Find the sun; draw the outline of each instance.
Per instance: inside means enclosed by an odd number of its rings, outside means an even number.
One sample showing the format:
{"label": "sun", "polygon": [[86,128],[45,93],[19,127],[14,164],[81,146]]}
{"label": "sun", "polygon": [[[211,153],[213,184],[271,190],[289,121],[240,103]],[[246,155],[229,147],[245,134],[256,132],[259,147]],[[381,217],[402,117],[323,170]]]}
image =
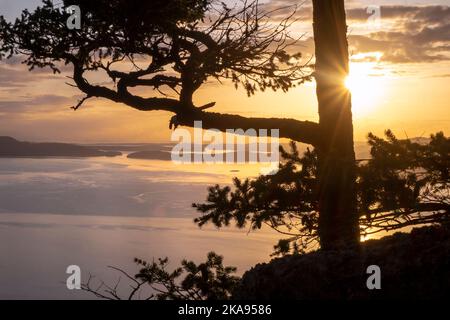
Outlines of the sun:
{"label": "sun", "polygon": [[345,86],[352,92],[352,110],[355,117],[359,117],[366,116],[374,111],[376,108],[382,101],[385,91],[385,80],[384,73],[378,69],[376,63],[366,63],[361,62],[357,63],[351,63],[350,68],[350,72],[345,82]]}

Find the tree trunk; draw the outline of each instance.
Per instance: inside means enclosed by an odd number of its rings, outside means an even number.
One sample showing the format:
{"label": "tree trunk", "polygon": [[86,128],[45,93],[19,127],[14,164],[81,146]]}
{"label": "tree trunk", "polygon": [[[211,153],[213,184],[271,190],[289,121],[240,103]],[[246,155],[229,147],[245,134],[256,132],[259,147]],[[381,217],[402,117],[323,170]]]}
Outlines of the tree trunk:
{"label": "tree trunk", "polygon": [[319,235],[322,248],[326,250],[339,248],[343,246],[357,246],[359,242],[359,234],[358,217],[356,207],[355,171],[356,167],[353,140],[353,131],[351,107],[351,94],[345,87],[344,83],[349,70],[349,64],[346,21],[344,0],[313,0],[313,17],[316,60],[316,70],[315,75],[317,86],[316,92],[318,100],[320,121],[319,126],[322,137],[321,145],[317,148],[319,159],[319,183],[318,187],[319,207]]}

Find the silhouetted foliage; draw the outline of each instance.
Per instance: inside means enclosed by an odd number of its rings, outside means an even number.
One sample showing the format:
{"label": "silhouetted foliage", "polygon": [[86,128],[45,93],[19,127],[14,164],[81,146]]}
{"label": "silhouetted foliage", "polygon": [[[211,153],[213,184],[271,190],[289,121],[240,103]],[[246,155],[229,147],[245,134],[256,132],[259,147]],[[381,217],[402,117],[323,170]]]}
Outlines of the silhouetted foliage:
{"label": "silhouetted foliage", "polygon": [[[368,141],[371,148],[371,159],[360,161],[357,170],[357,193],[360,228],[362,235],[369,235],[385,231],[397,230],[409,226],[450,221],[450,181],[449,177],[450,159],[450,139],[445,137],[443,133],[432,135],[430,141],[426,144],[397,139],[391,131],[386,131],[386,140],[369,133]],[[255,179],[233,180],[234,188],[215,186],[209,188],[209,194],[206,203],[192,205],[203,214],[194,221],[200,226],[210,222],[218,227],[228,226],[233,220],[239,228],[250,226],[251,230],[260,229],[264,224],[287,236],[276,245],[274,254],[283,254],[303,251],[318,244],[317,157],[316,151],[308,150],[301,156],[294,142],[291,142],[291,152],[287,152],[281,147],[282,162],[279,170],[275,175],[262,175]]]}
{"label": "silhouetted foliage", "polygon": [[[118,300],[126,299],[131,300],[135,299],[180,300],[224,300],[228,299],[237,283],[239,278],[233,275],[236,271],[236,267],[223,266],[223,257],[213,252],[208,253],[206,262],[198,264],[192,261],[183,260],[181,266],[171,271],[167,271],[167,267],[169,263],[168,258],[160,259],[156,261],[150,262],[135,258],[135,262],[141,268],[136,275],[132,276],[123,270],[115,267],[109,267],[119,272],[127,278],[130,283],[131,290],[122,295],[119,286],[120,280],[114,286],[110,286],[101,281],[99,285],[94,286],[92,276],[88,279],[87,283],[82,285],[83,290],[90,292],[103,299]],[[147,293],[146,297],[141,296]]]}

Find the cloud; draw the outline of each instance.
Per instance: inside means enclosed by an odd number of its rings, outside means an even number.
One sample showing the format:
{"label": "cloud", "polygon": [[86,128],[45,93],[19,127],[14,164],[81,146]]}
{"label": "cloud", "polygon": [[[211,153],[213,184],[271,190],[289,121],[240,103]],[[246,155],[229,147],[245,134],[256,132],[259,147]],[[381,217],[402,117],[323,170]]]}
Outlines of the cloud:
{"label": "cloud", "polygon": [[[448,19],[450,13],[449,11],[449,7],[432,5],[426,6],[395,6],[380,6],[381,19],[396,19],[405,18],[427,22],[435,22],[439,23]],[[366,21],[373,14],[367,11],[367,6],[361,6],[347,9],[347,18],[351,21]]]}
{"label": "cloud", "polygon": [[450,74],[439,74],[431,76],[431,78],[450,78]]}
{"label": "cloud", "polygon": [[[445,5],[425,5],[419,6],[397,5],[380,5],[380,12],[382,19],[393,19],[406,18],[416,20],[439,23],[449,19],[449,7]],[[259,6],[266,12],[270,12],[270,17],[274,20],[280,20],[291,14],[296,10],[297,12],[296,17],[301,19],[310,20],[312,19],[313,8],[308,1],[288,0],[272,0]],[[346,10],[347,18],[350,22],[355,21],[367,21],[372,14],[368,9],[368,3],[363,3],[346,1]],[[379,4],[379,2],[374,3],[370,1],[371,6]]]}
{"label": "cloud", "polygon": [[379,52],[383,53],[381,60],[385,62],[398,63],[407,63],[432,62],[450,60],[450,7],[436,6],[429,6],[427,7],[388,7],[382,10],[382,19],[386,17],[394,21],[394,25],[393,30],[385,30],[374,32],[364,35],[350,35],[349,40],[352,52],[358,53]]}
{"label": "cloud", "polygon": [[[433,6],[381,6],[381,16],[380,27],[390,26],[383,30],[379,30],[368,34],[360,35],[350,35],[349,40],[351,50],[355,53],[381,52],[383,55],[380,59],[385,62],[398,63],[412,63],[444,61],[450,59],[450,7],[446,6]],[[348,16],[350,21],[364,21],[369,17],[364,8],[353,8],[348,11]]]}
{"label": "cloud", "polygon": [[7,90],[14,89],[26,86],[26,85],[29,80],[29,78],[24,72],[20,72],[10,68],[4,65],[0,65],[0,86],[1,90]]}
{"label": "cloud", "polygon": [[28,72],[28,69],[21,63],[23,59],[19,57],[11,57],[13,58],[1,60],[0,65],[0,90],[4,91],[8,91],[23,88],[27,86],[34,81],[40,81],[47,80],[56,79],[62,75],[54,75],[49,69],[45,69],[35,68],[32,72]]}
{"label": "cloud", "polygon": [[[367,4],[359,1],[347,1],[347,17],[350,31],[349,42],[351,46],[351,51],[355,54],[375,52],[382,52],[381,61],[393,63],[428,62],[450,60],[450,7],[445,5],[424,5],[401,5],[380,5],[380,20],[379,29],[370,29],[369,20],[372,13],[367,11]],[[273,0],[262,5],[262,10],[270,12],[272,21],[278,21],[289,15],[297,8],[296,18],[305,23],[312,23],[312,8],[309,2],[302,3],[297,0]],[[306,45],[301,52],[312,53],[314,46],[310,46],[312,42],[309,38],[298,46]],[[361,25],[366,25],[365,29],[361,30]],[[374,56],[369,56],[366,60],[371,60]]]}
{"label": "cloud", "polygon": [[76,101],[76,97],[68,97],[60,95],[46,94],[47,95],[26,96],[19,99],[9,100],[0,100],[0,111],[6,111],[10,114],[13,113],[17,113],[36,112],[36,108],[39,107],[39,112],[48,111],[55,111],[55,106],[59,106],[66,105],[68,109],[68,107],[72,105]]}
{"label": "cloud", "polygon": [[[380,6],[380,22],[377,30],[370,26],[369,19],[371,13],[367,11],[367,4],[356,1],[347,2],[347,16],[349,27],[349,42],[351,52],[356,55],[367,54],[366,58],[357,58],[361,61],[373,61],[374,55],[368,54],[377,52],[383,54],[375,59],[379,61],[391,63],[426,63],[450,60],[450,7],[443,5],[426,5],[418,6],[398,5]],[[295,6],[299,4],[298,0],[273,0],[263,5],[263,11],[273,11],[271,17],[273,21],[278,21],[293,13]],[[312,8],[308,1],[297,7],[296,18],[305,23],[312,23]],[[307,55],[314,53],[314,44],[311,38],[300,42],[296,48]]]}

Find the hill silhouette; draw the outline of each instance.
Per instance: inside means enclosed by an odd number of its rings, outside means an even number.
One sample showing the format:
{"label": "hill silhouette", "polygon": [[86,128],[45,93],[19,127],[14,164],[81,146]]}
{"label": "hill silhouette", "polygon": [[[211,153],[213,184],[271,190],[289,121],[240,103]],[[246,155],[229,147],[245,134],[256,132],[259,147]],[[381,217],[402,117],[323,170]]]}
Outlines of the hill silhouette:
{"label": "hill silhouette", "polygon": [[62,143],[39,143],[20,141],[8,136],[0,136],[0,157],[88,157],[107,156],[109,157],[121,155],[121,153],[116,151],[106,151],[93,147],[83,146],[74,144]]}

